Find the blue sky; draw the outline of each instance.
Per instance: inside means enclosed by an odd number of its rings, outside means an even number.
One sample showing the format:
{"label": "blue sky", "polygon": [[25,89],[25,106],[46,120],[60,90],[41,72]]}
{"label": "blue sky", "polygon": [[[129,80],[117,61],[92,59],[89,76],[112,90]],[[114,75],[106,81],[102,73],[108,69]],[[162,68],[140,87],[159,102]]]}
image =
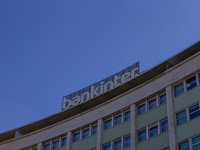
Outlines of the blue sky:
{"label": "blue sky", "polygon": [[141,72],[158,64],[196,42],[200,39],[200,0],[135,0],[1,0],[0,3],[0,100],[0,115],[1,121],[0,128],[0,132],[4,132],[43,118],[61,111],[62,97],[90,85],[115,73],[139,61],[140,61]]}

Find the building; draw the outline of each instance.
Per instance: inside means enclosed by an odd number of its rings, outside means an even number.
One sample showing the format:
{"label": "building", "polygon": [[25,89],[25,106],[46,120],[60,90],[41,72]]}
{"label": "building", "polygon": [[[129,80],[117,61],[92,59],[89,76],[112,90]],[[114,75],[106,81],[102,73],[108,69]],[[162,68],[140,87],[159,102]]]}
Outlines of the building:
{"label": "building", "polygon": [[64,103],[67,108],[53,115],[35,122],[26,125],[0,134],[0,150],[121,150],[187,150],[200,150],[200,60],[200,41],[193,45],[159,64],[131,78],[129,73],[120,75],[122,84],[114,87],[115,83],[103,83],[109,86],[105,91],[89,99],[87,91],[79,97],[72,97],[77,102],[71,102],[64,97]]}

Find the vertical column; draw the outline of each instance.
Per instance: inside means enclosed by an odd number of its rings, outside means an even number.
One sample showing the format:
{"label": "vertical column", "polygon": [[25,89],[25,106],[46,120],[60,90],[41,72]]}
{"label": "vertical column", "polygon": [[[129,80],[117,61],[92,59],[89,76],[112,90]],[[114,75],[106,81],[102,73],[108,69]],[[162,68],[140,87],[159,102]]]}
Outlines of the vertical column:
{"label": "vertical column", "polygon": [[136,143],[137,139],[136,136],[137,132],[136,131],[136,105],[134,104],[132,104],[130,108],[130,134],[131,148],[129,149],[134,150],[136,150]]}
{"label": "vertical column", "polygon": [[97,137],[96,150],[102,150],[102,139],[103,125],[103,119],[99,119],[97,125]]}
{"label": "vertical column", "polygon": [[37,148],[37,150],[43,150],[43,144],[42,143],[38,143]]}
{"label": "vertical column", "polygon": [[166,90],[167,104],[167,108],[168,122],[169,140],[170,150],[176,150],[176,139],[175,124],[175,115],[174,111],[173,98],[173,94],[172,87],[171,85],[167,87]]}
{"label": "vertical column", "polygon": [[72,132],[68,132],[67,135],[66,148],[66,150],[70,150],[72,139]]}

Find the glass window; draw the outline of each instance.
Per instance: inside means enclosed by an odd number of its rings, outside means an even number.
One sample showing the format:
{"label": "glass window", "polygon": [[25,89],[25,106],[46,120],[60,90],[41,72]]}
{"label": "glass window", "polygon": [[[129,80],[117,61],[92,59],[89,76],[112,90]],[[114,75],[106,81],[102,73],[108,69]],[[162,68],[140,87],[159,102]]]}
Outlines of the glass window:
{"label": "glass window", "polygon": [[189,114],[190,120],[199,116],[200,116],[200,113],[199,104],[197,104],[189,108]]}
{"label": "glass window", "polygon": [[200,82],[200,74],[199,72],[198,76],[199,84]]}
{"label": "glass window", "polygon": [[146,112],[146,108],[145,104],[141,104],[143,105],[139,105],[138,108],[138,114],[142,114],[142,113]]}
{"label": "glass window", "polygon": [[161,104],[166,103],[166,94],[163,94],[159,96],[159,103]]}
{"label": "glass window", "polygon": [[104,150],[111,150],[111,143],[109,143],[107,144],[104,145]]}
{"label": "glass window", "polygon": [[193,76],[193,77],[187,80],[186,81],[186,85],[187,91],[197,86],[196,81],[196,76]]}
{"label": "glass window", "polygon": [[112,119],[109,119],[105,121],[105,125],[104,128],[107,129],[111,127],[112,127]]}
{"label": "glass window", "polygon": [[44,144],[44,150],[50,150],[50,143],[46,144]]}
{"label": "glass window", "polygon": [[62,138],[61,142],[61,146],[65,146],[66,144],[66,137],[65,137],[63,138]]}
{"label": "glass window", "polygon": [[92,130],[91,134],[93,135],[97,133],[97,125],[93,125],[95,126],[92,126]]}
{"label": "glass window", "polygon": [[193,150],[200,150],[200,136],[196,136],[198,137],[192,138],[192,144]]}
{"label": "glass window", "polygon": [[119,140],[115,140],[113,143],[113,150],[121,150],[121,139],[117,139]]}
{"label": "glass window", "polygon": [[168,129],[168,119],[164,119],[166,120],[162,120],[160,123],[161,127],[161,133],[167,131]]}
{"label": "glass window", "polygon": [[158,134],[158,126],[154,126],[154,127],[149,128],[149,137],[152,137]]}
{"label": "glass window", "polygon": [[178,84],[178,85],[174,87],[174,91],[175,97],[183,93],[184,93],[184,88],[183,83],[182,83]]}
{"label": "glass window", "polygon": [[189,140],[186,141],[179,144],[179,150],[190,150],[189,144]]}
{"label": "glass window", "polygon": [[138,133],[138,140],[139,142],[145,140],[146,138],[146,129],[141,129],[143,130],[139,130]]}
{"label": "glass window", "polygon": [[76,132],[75,134],[74,132],[74,142],[78,141],[79,139],[80,141],[80,132]]}
{"label": "glass window", "polygon": [[123,139],[124,144],[124,148],[126,148],[130,146],[130,136],[128,136],[124,137],[124,141]]}
{"label": "glass window", "polygon": [[187,122],[186,110],[185,110],[183,111],[182,111],[178,113],[177,113],[176,117],[177,123],[177,125],[183,124],[183,123]]}
{"label": "glass window", "polygon": [[57,141],[53,141],[52,149],[54,150],[58,148],[59,148],[59,140],[55,140]]}
{"label": "glass window", "polygon": [[155,108],[157,106],[157,102],[155,97],[153,100],[149,100],[148,103],[148,108],[149,110]]}
{"label": "glass window", "polygon": [[116,116],[114,118],[114,125],[116,125],[122,122],[122,116],[120,115]]}
{"label": "glass window", "polygon": [[128,111],[124,113],[124,121],[126,121],[130,119],[130,111]]}
{"label": "glass window", "polygon": [[82,137],[83,139],[87,137],[89,137],[90,131],[90,129],[88,127],[87,129],[83,129],[82,133]]}

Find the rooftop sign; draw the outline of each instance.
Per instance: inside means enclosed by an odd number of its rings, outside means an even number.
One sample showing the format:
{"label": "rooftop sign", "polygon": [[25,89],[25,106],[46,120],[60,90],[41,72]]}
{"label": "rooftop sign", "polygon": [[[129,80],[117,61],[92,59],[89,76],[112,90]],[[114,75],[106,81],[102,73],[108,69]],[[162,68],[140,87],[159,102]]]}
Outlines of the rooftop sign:
{"label": "rooftop sign", "polygon": [[115,74],[111,76],[85,88],[73,93],[63,97],[62,110],[65,110],[78,105],[94,98],[95,97],[99,96],[123,84],[139,75],[139,62],[136,63]]}

